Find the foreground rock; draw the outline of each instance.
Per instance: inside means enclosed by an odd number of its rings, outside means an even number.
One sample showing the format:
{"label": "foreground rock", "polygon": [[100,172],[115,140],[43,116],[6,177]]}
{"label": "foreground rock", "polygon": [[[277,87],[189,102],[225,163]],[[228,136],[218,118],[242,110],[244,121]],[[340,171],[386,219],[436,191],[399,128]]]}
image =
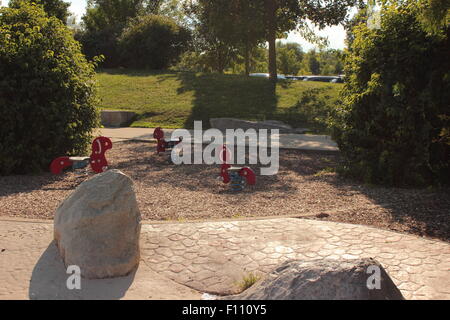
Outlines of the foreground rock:
{"label": "foreground rock", "polygon": [[210,123],[211,127],[221,130],[223,133],[227,129],[241,129],[245,130],[250,129],[269,129],[278,129],[280,133],[304,133],[309,130],[305,128],[293,128],[289,125],[277,120],[255,121],[251,121],[239,119],[231,118],[210,118]]}
{"label": "foreground rock", "polygon": [[[241,299],[258,300],[262,299],[277,300],[319,300],[323,299],[332,300],[394,300],[403,299],[402,295],[382,266],[376,260],[370,259],[348,260],[324,260],[296,261],[286,261],[272,272],[262,281],[257,283],[239,295],[224,297],[224,299]],[[367,284],[368,278],[373,275],[373,271],[367,273],[369,266],[376,266],[380,268],[380,289],[368,289]]]}
{"label": "foreground rock", "polygon": [[101,278],[122,276],[126,275],[135,269],[139,262],[139,239],[141,224],[141,219],[135,195],[132,186],[132,180],[119,170],[109,170],[81,183],[76,189],[57,209],[54,221],[54,237],[61,256],[66,266],[75,265],[80,267],[82,276],[89,278]]}

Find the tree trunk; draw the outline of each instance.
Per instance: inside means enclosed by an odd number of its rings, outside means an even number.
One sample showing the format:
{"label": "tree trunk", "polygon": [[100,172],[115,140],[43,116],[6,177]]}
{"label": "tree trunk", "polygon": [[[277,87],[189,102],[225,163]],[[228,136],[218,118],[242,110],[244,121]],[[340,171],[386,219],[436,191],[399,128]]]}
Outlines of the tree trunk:
{"label": "tree trunk", "polygon": [[276,52],[276,47],[275,49],[276,41],[276,0],[265,0],[267,28],[268,28],[267,40],[269,44],[269,61],[268,65],[269,71],[269,76],[270,80],[277,82],[277,75]]}
{"label": "tree trunk", "polygon": [[249,76],[250,72],[250,56],[249,51],[250,51],[249,47],[249,43],[247,39],[245,46],[245,51],[244,55],[245,63],[245,72],[246,76]]}
{"label": "tree trunk", "polygon": [[224,66],[224,61],[225,57],[223,56],[227,55],[223,52],[224,48],[219,44],[216,49],[216,61],[215,66],[216,64],[215,71],[219,73],[219,74],[223,74]]}

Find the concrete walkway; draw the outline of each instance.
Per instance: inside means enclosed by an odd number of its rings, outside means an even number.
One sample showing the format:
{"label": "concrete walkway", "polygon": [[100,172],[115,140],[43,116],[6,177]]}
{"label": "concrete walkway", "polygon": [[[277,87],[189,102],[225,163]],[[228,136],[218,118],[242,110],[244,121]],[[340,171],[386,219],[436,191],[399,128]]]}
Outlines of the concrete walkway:
{"label": "concrete walkway", "polygon": [[0,300],[13,299],[55,299],[60,300],[77,299],[200,299],[201,293],[174,282],[155,272],[144,263],[140,263],[137,271],[126,277],[111,279],[93,280],[81,279],[81,290],[68,290],[66,286],[68,275],[53,240],[53,223],[48,223],[0,220]]}
{"label": "concrete walkway", "polygon": [[[291,134],[275,134],[270,137],[274,140],[274,145],[276,145],[280,148],[308,150],[333,151],[338,151],[337,145],[329,136],[323,135]],[[97,134],[105,136],[110,138],[114,141],[133,140],[150,141],[154,141],[153,136],[154,128],[99,128]],[[166,139],[170,139],[171,133],[176,129],[164,129]],[[192,139],[190,140],[186,140],[194,143],[201,143],[201,141]],[[189,130],[192,136],[194,136],[194,130]]]}
{"label": "concrete walkway", "polygon": [[276,219],[212,222],[143,224],[141,236],[141,262],[137,272],[127,277],[113,279],[95,280],[82,279],[82,290],[67,290],[65,284],[68,276],[52,242],[53,226],[48,222],[19,221],[8,219],[0,220],[0,299],[96,299],[199,299],[203,292],[226,294],[236,291],[240,280],[250,272],[265,274],[285,259],[353,259],[361,257],[374,257],[382,264],[407,299],[450,299],[450,244],[362,226],[291,218]]}

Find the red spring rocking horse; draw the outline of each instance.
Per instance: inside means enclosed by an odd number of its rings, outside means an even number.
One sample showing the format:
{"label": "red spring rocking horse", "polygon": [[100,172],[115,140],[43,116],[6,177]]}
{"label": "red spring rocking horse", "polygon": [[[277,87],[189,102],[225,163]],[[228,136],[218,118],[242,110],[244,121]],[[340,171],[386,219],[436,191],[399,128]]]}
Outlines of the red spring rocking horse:
{"label": "red spring rocking horse", "polygon": [[222,161],[221,172],[220,176],[222,177],[224,183],[230,183],[232,191],[242,191],[245,184],[252,185],[256,185],[256,176],[254,172],[251,168],[247,167],[233,167],[229,164],[227,164],[227,155],[229,155],[229,152],[226,146],[227,145],[223,145],[220,157]]}
{"label": "red spring rocking horse", "polygon": [[163,154],[167,156],[167,161],[169,164],[173,164],[171,156],[171,152],[174,147],[178,144],[182,142],[182,136],[178,139],[172,139],[168,141],[167,142],[164,138],[164,134],[163,130],[159,127],[158,127],[154,129],[153,137],[157,140],[157,144],[156,148],[157,154],[163,153]]}
{"label": "red spring rocking horse", "polygon": [[167,142],[164,138],[164,133],[161,127],[157,127],[154,131],[153,136],[157,141],[157,145],[156,147],[158,155],[161,151],[163,153],[167,151],[171,151],[173,147],[183,141],[181,136],[179,139],[172,139],[168,141]]}
{"label": "red spring rocking horse", "polygon": [[112,148],[112,141],[106,137],[100,136],[93,140],[92,147],[92,154],[88,157],[71,157],[65,156],[54,159],[51,163],[50,167],[50,171],[54,174],[59,174],[66,168],[71,167],[74,169],[80,169],[86,167],[89,163],[94,173],[99,173],[103,172],[107,170],[108,163],[105,155],[106,151]]}

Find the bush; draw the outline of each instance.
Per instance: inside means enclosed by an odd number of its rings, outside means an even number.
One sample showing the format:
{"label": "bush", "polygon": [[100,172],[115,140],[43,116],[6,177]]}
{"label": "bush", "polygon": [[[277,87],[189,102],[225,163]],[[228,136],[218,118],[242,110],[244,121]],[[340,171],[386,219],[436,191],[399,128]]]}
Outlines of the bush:
{"label": "bush", "polygon": [[0,106],[2,122],[0,128],[0,174],[25,173],[47,170],[53,158],[67,154],[83,154],[91,141],[91,131],[98,123],[98,114],[94,105],[94,65],[86,60],[81,53],[79,43],[74,40],[71,31],[56,17],[47,17],[40,5],[22,3],[18,8],[4,8],[0,10]]}
{"label": "bush", "polygon": [[82,53],[89,59],[94,59],[99,56],[103,56],[104,58],[99,66],[103,68],[112,68],[120,66],[120,57],[117,46],[117,34],[118,32],[116,28],[105,27],[104,29],[96,30],[76,30],[74,38],[82,44]]}
{"label": "bush", "polygon": [[402,7],[384,9],[380,29],[369,29],[364,23],[352,29],[355,37],[346,58],[345,65],[346,81],[343,92],[343,106],[334,122],[334,136],[345,159],[344,172],[370,183],[400,186],[411,185],[448,184],[450,175],[449,166],[449,110],[448,105],[450,89],[449,82],[449,28],[438,34],[429,34],[423,28],[413,9]]}
{"label": "bush", "polygon": [[340,103],[325,93],[332,87],[323,87],[321,88],[316,88],[308,89],[302,92],[297,103],[292,107],[287,110],[286,114],[288,117],[285,121],[295,127],[302,126],[306,126],[311,130],[319,132],[328,132],[328,127],[329,121],[332,116],[337,104]]}
{"label": "bush", "polygon": [[177,25],[173,19],[166,17],[154,15],[147,15],[134,18],[123,31],[119,39],[119,46],[122,58],[122,65],[126,67],[152,69],[166,69],[170,64],[175,63],[187,47],[190,37],[189,30]]}

